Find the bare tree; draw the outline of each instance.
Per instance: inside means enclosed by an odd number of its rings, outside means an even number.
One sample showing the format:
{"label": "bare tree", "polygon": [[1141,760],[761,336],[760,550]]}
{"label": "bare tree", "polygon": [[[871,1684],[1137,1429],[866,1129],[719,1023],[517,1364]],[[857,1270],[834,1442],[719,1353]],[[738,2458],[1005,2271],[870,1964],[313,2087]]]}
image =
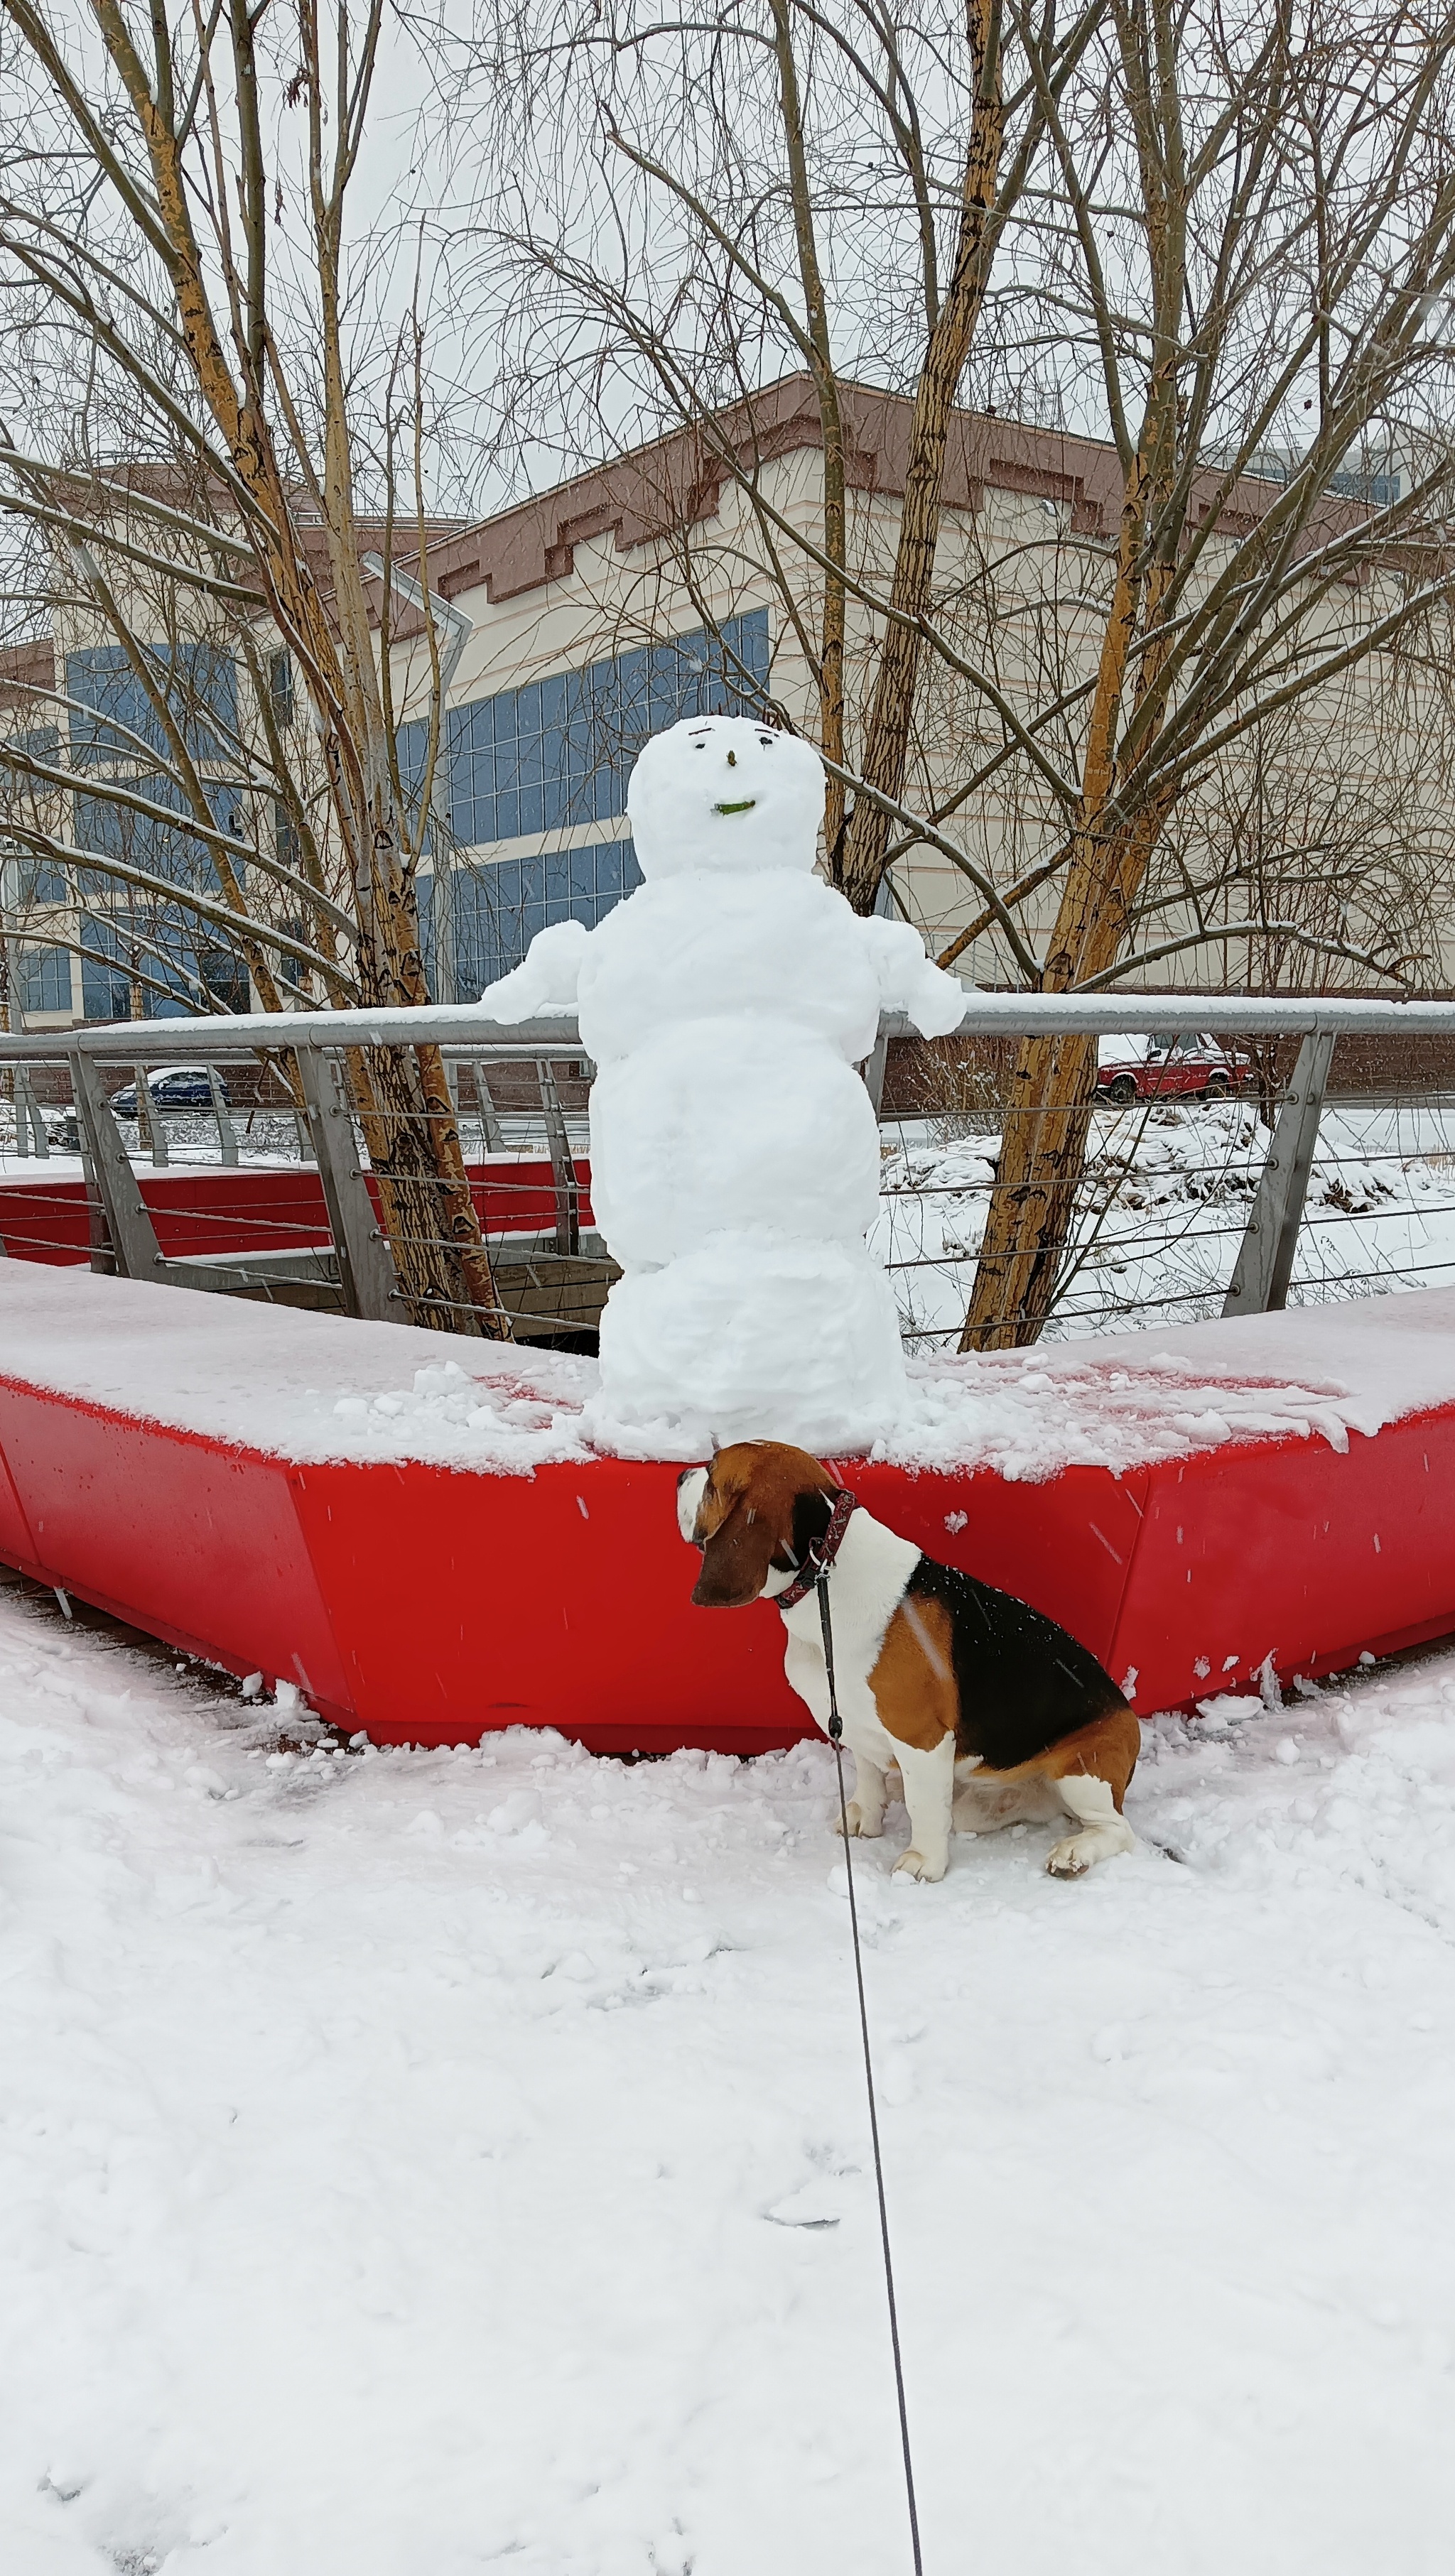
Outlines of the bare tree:
{"label": "bare tree", "polygon": [[[432,688],[421,778],[406,796],[387,681],[389,579],[384,580],[384,651],[377,654],[366,550],[409,561],[428,602],[428,535],[420,470],[421,372],[405,369],[404,476],[370,438],[350,340],[360,288],[350,213],[386,30],[381,5],[323,13],[309,0],[287,24],[234,0],[204,15],[157,0],[143,21],[109,0],[63,31],[34,0],[5,0],[0,251],[14,404],[0,453],[5,508],[49,541],[55,612],[112,639],[146,714],[139,747],[162,794],[138,795],[114,723],[102,728],[107,761],[7,744],[12,826],[41,848],[212,930],[243,959],[266,1010],[311,996],[407,1007],[427,1001],[415,882],[441,716],[435,626],[425,611]],[[481,1240],[439,1050],[426,1046],[356,1051],[350,1073],[408,1312],[418,1321],[497,1334],[508,1331]],[[180,820],[209,865],[165,875],[127,860],[122,833],[83,850],[66,841],[63,822],[79,791],[155,831]],[[236,717],[194,702],[195,653],[227,647],[247,677]],[[312,741],[282,727],[267,674],[280,650],[312,716]],[[120,424],[124,455],[151,470],[118,475],[97,461]],[[218,772],[232,776],[243,804],[219,810]],[[257,902],[265,879],[283,900]],[[214,757],[198,761],[199,725]],[[369,527],[360,479],[373,487]]]}
{"label": "bare tree", "polygon": [[[1335,7],[1261,14],[1231,28],[1220,11],[1136,0],[1107,23],[1095,115],[1050,112],[1062,239],[1047,282],[1095,358],[1122,474],[1120,529],[1106,573],[1094,681],[1069,792],[1057,908],[1040,981],[1049,991],[1104,982],[1123,958],[1154,854],[1179,801],[1216,760],[1254,753],[1259,735],[1300,702],[1315,703],[1448,594],[1450,454],[1444,431],[1450,348],[1441,321],[1455,276],[1455,141],[1447,66],[1453,27]],[[1094,1077],[1091,1041],[1047,1038],[1020,1050],[999,1174],[963,1340],[966,1348],[1034,1340],[1054,1297],[1086,1146]],[[1376,508],[1330,504],[1330,486],[1370,446],[1409,458],[1402,494]],[[1272,448],[1281,468],[1272,495],[1247,483]]]}
{"label": "bare tree", "polygon": [[[509,392],[517,421],[576,435],[584,452],[600,453],[625,426],[688,430],[707,476],[733,486],[754,525],[756,559],[811,670],[828,783],[827,871],[859,911],[873,911],[901,815],[924,653],[938,648],[932,618],[951,426],[997,266],[1047,139],[1047,110],[1077,73],[1105,0],[1014,27],[998,0],[976,0],[961,14],[938,5],[739,0],[708,22],[668,21],[625,0],[606,10],[567,1],[550,19],[503,13],[483,54],[487,99],[508,104],[511,183],[488,254],[513,253],[522,293],[503,323],[519,354]],[[856,364],[909,398],[902,502],[885,558],[882,527],[854,526]],[[765,476],[780,425],[771,381],[784,364],[806,370],[817,406],[823,475],[816,525],[786,513]],[[581,135],[595,136],[594,168],[582,173]],[[682,532],[664,515],[664,547]],[[678,565],[693,587],[690,545]]]}
{"label": "bare tree", "polygon": [[[818,731],[840,794],[830,809],[827,867],[861,907],[912,851],[975,887],[974,913],[941,962],[988,936],[1011,979],[1035,990],[1081,990],[1203,958],[1220,973],[1258,979],[1293,957],[1398,982],[1428,971],[1430,888],[1448,864],[1438,802],[1411,781],[1427,734],[1418,678],[1392,732],[1384,700],[1393,656],[1443,608],[1452,584],[1449,303],[1455,247],[1455,134],[1448,67],[1455,24],[1312,0],[1229,14],[1219,0],[1111,0],[1065,17],[1018,4],[965,17],[925,0],[889,18],[869,0],[742,0],[708,22],[567,1],[504,23],[488,59],[526,143],[490,251],[518,262],[513,400],[538,431],[555,415],[598,451],[630,429],[680,427],[709,478],[739,499],[741,533],[718,535],[687,507],[663,511],[663,546],[705,616],[733,549],[812,670]],[[1023,1050],[965,1347],[1034,1339],[1055,1298],[1091,1117],[1093,1059],[1085,1041]],[[1063,433],[1073,457],[1037,533],[1002,524],[970,498],[980,463],[1016,473],[1010,412]],[[789,503],[775,474],[788,367],[806,371],[818,406],[822,472],[817,515]],[[898,510],[855,491],[854,440],[882,386],[909,406]],[[953,545],[946,545],[945,457],[954,404],[970,397],[983,415],[955,425],[964,464]],[[1355,811],[1385,820],[1362,855],[1350,845]],[[1339,741],[1350,765],[1339,810],[1327,747]],[[599,137],[594,159],[562,151],[566,130]]]}
{"label": "bare tree", "polygon": [[[1452,590],[1449,310],[1455,242],[1450,15],[1426,22],[1322,0],[1230,16],[1220,0],[1087,0],[1064,15],[1018,1],[736,0],[706,20],[663,19],[628,0],[501,1],[460,52],[433,28],[435,142],[466,204],[508,167],[488,224],[462,224],[449,255],[469,356],[528,477],[667,432],[653,579],[673,582],[725,650],[731,600],[767,596],[809,673],[809,713],[832,777],[826,866],[865,910],[912,853],[975,890],[949,960],[983,935],[1010,979],[1059,992],[1210,962],[1221,975],[1426,975],[1446,851],[1439,628]],[[152,830],[178,811],[207,861],[205,882],[138,884],[120,848],[100,855],[143,902],[220,926],[260,994],[424,998],[414,880],[440,747],[439,655],[430,616],[410,648],[430,705],[418,762],[400,765],[385,588],[369,587],[363,513],[429,599],[424,422],[440,405],[407,315],[354,307],[346,215],[386,25],[379,11],[287,23],[238,13],[134,27],[116,0],[92,0],[94,29],[69,57],[33,0],[0,0],[14,110],[0,223],[15,327],[8,493],[92,624],[110,622],[164,756],[165,811],[140,815],[121,762],[94,786]],[[1070,1040],[1022,1050],[966,1346],[1034,1338],[1055,1297],[1091,1118],[1091,1051]],[[491,1307],[441,1067],[428,1049],[361,1065],[360,1105],[417,1311]],[[250,681],[232,753],[246,789],[235,834],[175,707],[175,674],[202,629],[229,628]],[[976,496],[1017,473],[1018,422],[1057,430],[1075,464],[1014,524]],[[286,648],[315,721],[310,744],[275,740],[243,638]],[[10,757],[35,847],[75,805],[69,764],[34,749]],[[776,467],[795,390],[807,386],[820,462],[816,490],[789,491]],[[164,479],[116,491],[97,439],[121,419]],[[359,339],[398,353],[362,436]],[[899,443],[891,507],[863,465],[871,425]],[[288,778],[288,834],[260,828]]]}

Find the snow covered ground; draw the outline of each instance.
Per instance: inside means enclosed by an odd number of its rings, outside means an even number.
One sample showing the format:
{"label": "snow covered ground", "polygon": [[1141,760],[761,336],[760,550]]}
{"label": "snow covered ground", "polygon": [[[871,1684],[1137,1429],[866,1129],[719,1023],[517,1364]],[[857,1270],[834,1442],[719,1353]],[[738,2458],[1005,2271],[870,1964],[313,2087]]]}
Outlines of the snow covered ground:
{"label": "snow covered ground", "polygon": [[[420,1328],[345,1319],[22,1262],[0,1263],[0,1367],[27,1383],[246,1447],[300,1460],[417,1458],[518,1476],[555,1461],[584,1466],[604,1452],[587,1435],[586,1407],[599,1380],[595,1361],[579,1355],[453,1342],[463,1359],[441,1359],[441,1338]],[[1336,1448],[1429,1406],[1455,1406],[1455,1293],[1445,1289],[1406,1299],[1374,1297],[1282,1313],[970,1356],[911,1357],[905,1413],[873,1453],[906,1466],[991,1466],[1006,1477],[1041,1479],[1077,1462],[1129,1468],[1251,1437],[1322,1439]],[[627,1455],[701,1457],[706,1447],[666,1436],[622,1447]]]}
{"label": "snow covered ground", "polygon": [[[1186,1105],[1147,1103],[1095,1112],[1073,1251],[1048,1338],[1166,1327],[1219,1314],[1269,1147],[1269,1134],[1246,1107],[1190,1101]],[[1434,1096],[1427,1102],[1335,1103],[1324,1114],[1295,1261],[1290,1303],[1295,1305],[1455,1283],[1455,1104]],[[875,1243],[890,1265],[908,1348],[954,1347],[963,1319],[1001,1139],[996,1132],[952,1134],[946,1124],[921,1121],[886,1127],[883,1209]]]}
{"label": "snow covered ground", "polygon": [[[280,1715],[0,1589],[0,1914],[5,2100],[0,2129],[0,2565],[13,2576],[562,2576],[885,2576],[908,2565],[847,1940],[843,1864],[826,1830],[832,1762],[817,1745],[749,1764],[695,1755],[629,1768],[520,1731],[450,1754],[277,1750]],[[889,1882],[904,1823],[857,1858],[928,2576],[1445,2576],[1455,2504],[1455,1657],[1446,1653],[1280,1709],[1225,1701],[1205,1727],[1154,1721],[1128,1806],[1143,1848],[1073,1887],[1043,1877],[1041,1831],[959,1844],[942,1888]]]}

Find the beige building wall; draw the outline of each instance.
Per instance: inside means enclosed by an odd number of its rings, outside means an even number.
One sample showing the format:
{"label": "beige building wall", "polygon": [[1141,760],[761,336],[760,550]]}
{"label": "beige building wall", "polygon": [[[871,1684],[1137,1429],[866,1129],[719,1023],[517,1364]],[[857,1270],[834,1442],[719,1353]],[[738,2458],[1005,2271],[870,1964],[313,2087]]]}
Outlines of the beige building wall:
{"label": "beige building wall", "polygon": [[[437,547],[432,576],[472,626],[450,692],[458,707],[760,611],[769,619],[771,700],[810,735],[816,730],[816,696],[802,638],[817,633],[822,470],[811,410],[800,400],[775,452],[754,458],[752,498],[729,476],[672,479],[671,443],[567,486]],[[1066,776],[1076,776],[1079,707],[1096,668],[1120,496],[1120,471],[1112,450],[962,415],[938,553],[936,622],[961,660],[986,676],[1023,716],[1064,695],[1072,711],[1041,737]],[[1379,655],[1303,709],[1292,737],[1235,750],[1182,806],[1164,840],[1151,893],[1159,901],[1139,944],[1158,946],[1255,915],[1257,887],[1228,873],[1250,831],[1246,807],[1263,799],[1260,849],[1308,841],[1355,840],[1362,798],[1438,887],[1446,822],[1445,780],[1422,770],[1428,731],[1416,692],[1400,713],[1391,757],[1387,664]],[[987,692],[927,648],[921,663],[921,710],[903,801],[919,814],[949,808],[942,839],[1002,892],[1052,859],[1066,834],[1065,807],[1022,758],[957,805],[967,780],[1001,750],[1005,735]],[[895,861],[894,899],[939,950],[986,909],[982,892],[948,852],[920,844]],[[850,496],[850,575],[884,595],[898,531],[898,496],[881,454],[861,451],[862,483]],[[1228,937],[1152,963],[1128,984],[1195,989],[1257,981],[1260,958],[1248,941]],[[1455,980],[1448,907],[1414,887],[1408,905],[1427,983]],[[1342,640],[1382,604],[1366,590],[1339,588],[1306,628],[1302,645]],[[848,644],[850,717],[870,687],[879,626],[864,600],[850,596]],[[987,930],[956,961],[965,979],[997,986],[1022,980],[1002,936]],[[422,708],[429,682],[420,644],[396,647],[397,686],[407,712]],[[1055,915],[1053,882],[1016,909],[1026,943],[1043,954]],[[624,817],[530,837],[543,853],[626,834]],[[488,870],[524,845],[508,839],[463,845],[465,870]],[[1403,899],[1386,868],[1371,878],[1373,907]],[[867,407],[888,448],[896,406],[878,396]],[[1202,582],[1218,577],[1232,548],[1215,540],[1207,549]],[[1304,883],[1297,899],[1317,912],[1321,889]],[[1333,980],[1369,983],[1350,960]],[[1368,923],[1347,922],[1348,945],[1359,946]],[[1262,506],[1278,487],[1251,487]],[[1357,847],[1339,863],[1360,871]],[[1294,968],[1311,953],[1289,946]]]}

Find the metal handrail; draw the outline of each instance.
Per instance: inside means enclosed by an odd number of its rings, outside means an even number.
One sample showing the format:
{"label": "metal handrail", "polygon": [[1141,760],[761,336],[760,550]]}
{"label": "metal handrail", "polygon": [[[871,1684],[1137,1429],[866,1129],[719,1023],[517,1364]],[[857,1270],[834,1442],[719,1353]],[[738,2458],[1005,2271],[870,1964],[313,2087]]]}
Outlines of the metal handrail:
{"label": "metal handrail", "polygon": [[[23,1035],[0,1034],[0,1062],[81,1054],[131,1062],[205,1060],[224,1048],[241,1051],[425,1044],[503,1056],[578,1055],[584,1052],[575,1013],[502,1023],[475,1006],[430,1007],[213,1016],[193,1020],[127,1021]],[[1149,1034],[1173,1028],[1239,1036],[1392,1035],[1420,1038],[1455,1036],[1455,1002],[1332,997],[1284,998],[1190,995],[1061,995],[971,992],[953,1036]],[[906,1015],[886,1012],[879,1023],[880,1039],[917,1035]]]}
{"label": "metal handrail", "polygon": [[[351,1047],[433,1042],[450,1062],[472,1063],[488,1149],[502,1142],[486,1068],[534,1062],[556,1194],[556,1256],[579,1261],[582,1252],[576,1163],[553,1067],[574,1060],[591,1076],[575,1013],[502,1024],[477,1007],[434,1006],[410,1011],[365,1010],[213,1017],[189,1021],[122,1022],[0,1039],[0,1065],[14,1068],[19,1151],[31,1141],[46,1155],[45,1133],[25,1067],[36,1061],[67,1063],[96,1225],[93,1265],[110,1262],[124,1274],[210,1289],[229,1284],[218,1266],[163,1259],[102,1079],[102,1066],[121,1064],[137,1073],[157,1062],[239,1063],[293,1049],[305,1104],[298,1126],[301,1158],[306,1124],[323,1191],[346,1311],[385,1320],[400,1302],[391,1254],[372,1204],[355,1137],[343,1060]],[[1099,1035],[1189,1029],[1237,1037],[1298,1036],[1300,1043],[1241,1239],[1224,1305],[1227,1315],[1263,1311],[1286,1302],[1334,1045],[1339,1037],[1373,1036],[1430,1039],[1455,1036],[1455,1003],[1311,997],[1043,995],[971,993],[955,1036]],[[863,1077],[878,1112],[890,1039],[913,1034],[905,1016],[885,1013]],[[238,1159],[229,1112],[213,1070],[213,1105],[224,1162]]]}

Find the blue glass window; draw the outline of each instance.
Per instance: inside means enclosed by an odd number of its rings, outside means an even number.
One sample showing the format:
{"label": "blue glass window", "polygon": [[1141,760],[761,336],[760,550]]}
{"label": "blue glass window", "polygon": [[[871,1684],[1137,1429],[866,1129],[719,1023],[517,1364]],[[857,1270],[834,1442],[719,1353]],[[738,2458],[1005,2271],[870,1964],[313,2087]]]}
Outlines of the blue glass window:
{"label": "blue glass window", "polygon": [[197,923],[183,915],[162,910],[131,919],[115,912],[110,918],[86,917],[81,924],[83,1010],[86,1019],[109,1020],[129,1018],[132,1006],[131,966],[151,980],[139,988],[139,1005],[148,1019],[190,1016],[202,1005],[196,979],[201,978],[230,1009],[244,1012],[249,1006],[248,978],[241,961],[226,951],[196,946]]}
{"label": "blue glass window", "polygon": [[48,859],[27,859],[19,863],[19,903],[23,907],[35,904],[61,904],[67,902],[67,886],[63,868]]}
{"label": "blue glass window", "polygon": [[[181,827],[175,828],[104,798],[81,794],[75,799],[75,836],[78,847],[130,863],[196,891],[215,892],[219,882],[213,855],[206,844]],[[157,804],[181,813],[189,811],[185,798],[170,778],[153,776],[134,779],[135,790]],[[209,791],[220,829],[234,825],[229,790]],[[99,891],[106,881],[85,871],[92,889]],[[233,864],[240,879],[246,875],[243,861],[235,855]]]}
{"label": "blue glass window", "polygon": [[121,943],[109,922],[88,918],[81,921],[83,1011],[86,1019],[113,1020],[129,1016],[132,992],[128,976],[111,963],[122,956]]}
{"label": "blue glass window", "polygon": [[[11,882],[17,892],[11,897],[23,907],[33,903],[63,903],[68,899],[64,872],[57,863],[34,855],[16,859]],[[59,750],[59,734],[53,726],[46,726],[12,736],[16,750],[54,764]],[[8,802],[16,798],[43,797],[48,793],[44,782],[29,780],[23,772],[0,773],[0,795]]]}
{"label": "blue glass window", "polygon": [[[769,618],[765,609],[729,622],[718,637],[700,631],[453,709],[446,718],[439,786],[457,848],[533,839],[622,816],[630,767],[648,734],[691,715],[744,711],[762,701],[769,675]],[[477,992],[515,964],[544,924],[575,916],[589,927],[642,880],[629,838],[582,847],[510,856],[475,867],[458,860],[452,870],[456,972],[461,996]],[[398,757],[406,796],[419,791],[427,744],[427,724],[421,719],[398,728]],[[432,951],[432,879],[420,878],[421,923],[427,958]]]}
{"label": "blue glass window", "polygon": [[576,917],[589,928],[642,881],[630,840],[502,859],[475,867],[458,864],[452,873],[455,919],[456,970],[461,998],[470,998],[519,962],[534,935],[549,922]]}
{"label": "blue glass window", "polygon": [[[457,844],[467,848],[615,818],[625,810],[626,778],[647,734],[694,714],[743,711],[760,702],[769,678],[768,613],[764,610],[727,622],[720,638],[697,632],[449,711],[445,739],[451,828]],[[410,757],[422,761],[423,724],[400,728],[401,767],[407,767],[405,736],[411,736]]]}
{"label": "blue glass window", "polygon": [[[149,698],[121,646],[90,648],[67,657],[66,691],[74,702],[69,721],[72,760],[77,767],[136,763],[141,756],[133,735],[157,757],[167,755],[166,736]],[[230,746],[223,736],[235,734],[237,720],[236,669],[230,657],[206,642],[183,647],[175,657],[163,648],[143,648],[175,722],[194,760],[218,761],[229,757]]]}
{"label": "blue glass window", "polygon": [[20,956],[21,1005],[26,1013],[69,1012],[71,1005],[70,953],[63,947],[23,947]]}

